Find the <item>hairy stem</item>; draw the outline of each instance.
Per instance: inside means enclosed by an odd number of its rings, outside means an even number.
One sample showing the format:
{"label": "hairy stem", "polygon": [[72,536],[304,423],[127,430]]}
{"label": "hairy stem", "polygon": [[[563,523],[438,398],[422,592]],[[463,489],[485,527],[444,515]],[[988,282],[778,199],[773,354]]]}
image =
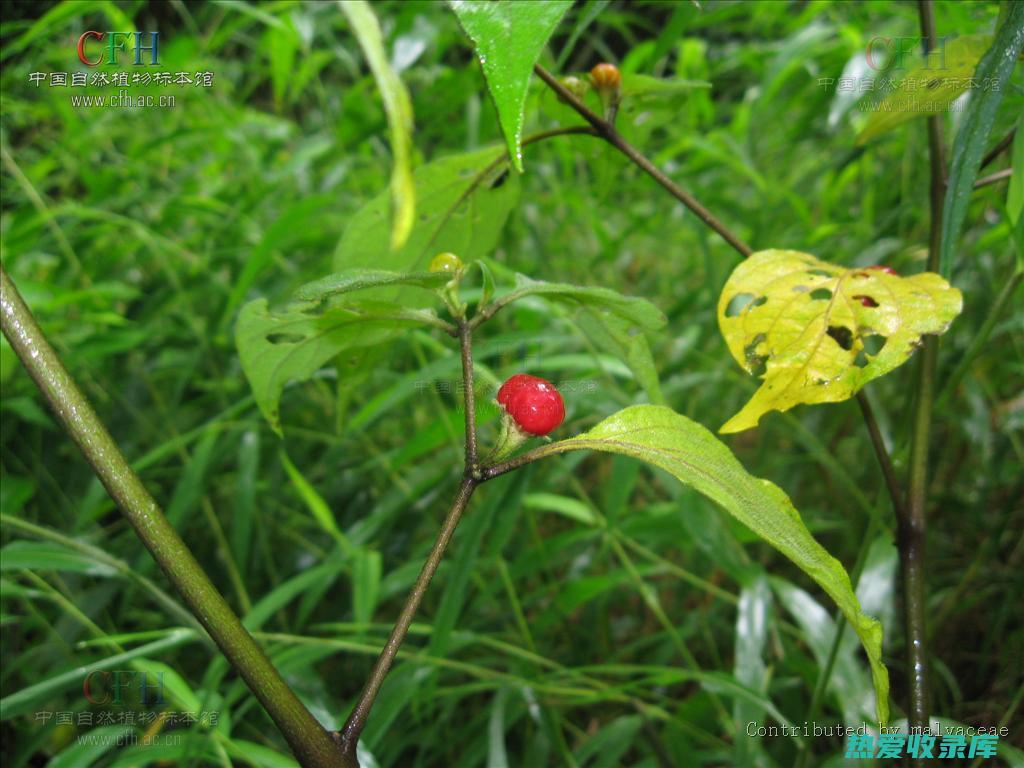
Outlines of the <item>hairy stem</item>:
{"label": "hairy stem", "polygon": [[440,563],[457,526],[478,483],[467,473],[461,484],[455,499],[443,523],[437,538],[404,605],[388,639],[373,668],[356,705],[339,734],[343,750],[350,759],[355,760],[358,739],[366,725],[370,713],[380,689],[405,638],[415,614]]}
{"label": "hairy stem", "polygon": [[682,189],[659,169],[642,153],[626,141],[610,122],[595,114],[549,72],[538,64],[533,68],[537,75],[579,114],[593,126],[598,135],[614,146],[676,198],[692,211],[708,226],[715,231],[740,254],[745,257],[753,253],[752,249],[709,211],[693,196]]}
{"label": "hairy stem", "polygon": [[46,339],[6,271],[0,265],[0,323],[5,336],[54,411],[132,527],[191,610],[276,723],[301,764],[309,768],[353,768],[354,764],[344,757],[332,737],[307,710],[239,620],[154,501]]}

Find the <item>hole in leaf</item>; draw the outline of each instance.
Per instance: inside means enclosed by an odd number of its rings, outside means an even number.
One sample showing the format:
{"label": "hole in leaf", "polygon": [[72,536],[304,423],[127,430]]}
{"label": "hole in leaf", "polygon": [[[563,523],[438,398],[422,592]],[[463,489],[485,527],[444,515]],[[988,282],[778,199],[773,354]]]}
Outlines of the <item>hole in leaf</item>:
{"label": "hole in leaf", "polygon": [[753,375],[759,377],[763,376],[766,371],[766,364],[768,357],[766,354],[759,354],[756,349],[763,343],[766,338],[766,334],[760,333],[755,336],[744,348],[744,353],[747,370]]}
{"label": "hole in leaf", "polygon": [[756,297],[752,294],[746,293],[741,293],[733,297],[727,306],[725,313],[727,317],[734,317],[762,305],[767,301],[767,297]]}
{"label": "hole in leaf", "polygon": [[506,181],[510,172],[506,169],[491,183],[489,188],[493,190],[498,188],[502,186]]}
{"label": "hole in leaf", "polygon": [[815,290],[810,293],[810,298],[813,300],[829,300],[832,298],[832,294],[831,290],[824,288],[820,288]]}
{"label": "hole in leaf", "polygon": [[862,347],[858,352],[854,360],[854,365],[860,368],[866,367],[870,361],[868,356]]}
{"label": "hole in leaf", "polygon": [[852,349],[853,335],[850,329],[842,326],[828,326],[827,334],[837,342],[841,348],[848,351]]}
{"label": "hole in leaf", "polygon": [[869,296],[865,295],[855,295],[853,298],[861,303],[861,305],[865,307],[872,308],[879,306],[875,300]]}
{"label": "hole in leaf", "polygon": [[300,334],[288,333],[271,333],[266,336],[268,342],[275,344],[292,344],[299,343],[305,340],[306,337]]}
{"label": "hole in leaf", "polygon": [[861,341],[864,349],[867,354],[873,356],[877,355],[885,345],[887,337],[877,334],[869,334],[861,337]]}

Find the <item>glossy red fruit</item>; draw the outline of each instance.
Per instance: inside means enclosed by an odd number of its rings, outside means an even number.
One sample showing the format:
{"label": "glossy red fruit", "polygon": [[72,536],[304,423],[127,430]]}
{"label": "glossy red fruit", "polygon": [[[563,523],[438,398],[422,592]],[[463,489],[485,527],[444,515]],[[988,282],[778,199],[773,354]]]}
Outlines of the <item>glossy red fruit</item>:
{"label": "glossy red fruit", "polygon": [[613,91],[618,90],[621,82],[621,75],[619,70],[614,64],[606,63],[601,63],[594,66],[590,72],[591,79],[595,87],[600,90],[606,90]]}
{"label": "glossy red fruit", "polygon": [[516,374],[508,379],[499,390],[497,399],[521,430],[531,435],[538,436],[547,435],[564,421],[565,412],[563,399],[553,384],[543,379],[526,374]]}
{"label": "glossy red fruit", "polygon": [[884,272],[888,274],[894,275],[898,275],[897,271],[891,267],[883,265],[874,265],[866,267],[869,270],[876,270]]}

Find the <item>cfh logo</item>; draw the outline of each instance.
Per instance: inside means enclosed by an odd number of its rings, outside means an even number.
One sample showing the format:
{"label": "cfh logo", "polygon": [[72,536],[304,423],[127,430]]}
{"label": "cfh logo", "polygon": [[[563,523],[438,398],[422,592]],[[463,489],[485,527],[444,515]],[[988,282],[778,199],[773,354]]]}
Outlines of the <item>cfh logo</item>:
{"label": "cfh logo", "polygon": [[[86,675],[83,684],[83,695],[92,704],[122,706],[132,691],[138,690],[138,704],[146,706],[163,704],[163,671],[154,675],[130,670],[93,670]],[[134,699],[129,703],[135,703]]]}
{"label": "cfh logo", "polygon": [[[91,67],[105,63],[109,65],[118,65],[118,52],[134,52],[134,65],[159,65],[158,52],[159,32],[108,32],[86,31],[79,37],[77,45],[77,54],[80,61],[84,64]],[[143,62],[143,51],[148,52],[150,62]],[[148,44],[143,43],[148,40]]]}
{"label": "cfh logo", "polygon": [[927,52],[923,37],[875,37],[868,41],[866,52],[866,62],[871,69],[878,71],[883,69],[887,61],[892,58],[892,69],[897,70],[906,68],[905,59],[909,56],[915,56],[919,52],[925,63],[925,69],[946,70],[945,56],[947,37],[939,37]]}

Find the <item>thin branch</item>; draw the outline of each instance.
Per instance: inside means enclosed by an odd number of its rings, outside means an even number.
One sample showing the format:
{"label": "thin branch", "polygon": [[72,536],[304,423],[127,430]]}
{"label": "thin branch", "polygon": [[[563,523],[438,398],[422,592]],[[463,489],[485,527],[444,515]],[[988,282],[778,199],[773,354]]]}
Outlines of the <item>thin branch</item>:
{"label": "thin branch", "polygon": [[897,519],[905,517],[906,513],[903,496],[890,455],[887,450],[871,405],[866,393],[862,390],[857,393],[856,398],[869,433],[893,506]]}
{"label": "thin branch", "polygon": [[[479,469],[475,405],[475,382],[472,351],[472,334],[474,326],[460,315],[455,335],[459,338],[463,378],[465,418],[465,448],[463,480],[419,575],[403,606],[389,637],[377,659],[357,702],[342,729],[335,734],[346,756],[358,766],[357,749],[359,738],[366,725],[380,690],[407,635],[412,621],[432,580],[474,491],[482,479]],[[589,133],[589,129],[580,130],[563,128],[544,132],[529,138],[531,142],[566,134]],[[493,162],[488,171],[478,175],[478,181],[497,166]]]}
{"label": "thin branch", "polygon": [[465,475],[455,499],[443,523],[437,538],[406,601],[387,641],[376,662],[356,705],[342,729],[337,734],[345,754],[354,761],[359,737],[366,725],[370,713],[380,689],[405,638],[415,614],[442,559],[447,547],[478,483],[469,475]]}
{"label": "thin branch", "polygon": [[973,189],[978,189],[998,182],[1011,177],[1013,173],[1013,168],[1006,168],[975,180]]}
{"label": "thin branch", "polygon": [[459,321],[459,336],[463,376],[465,419],[465,462],[467,471],[471,474],[476,471],[478,461],[475,410],[475,399],[472,348],[472,328],[464,319]]}
{"label": "thin branch", "polygon": [[550,73],[539,64],[534,67],[535,73],[553,90],[580,115],[591,124],[600,136],[618,149],[670,193],[697,215],[702,221],[725,239],[737,252],[746,257],[753,253],[752,249],[719,220],[694,197],[681,188],[660,170],[643,154],[626,141],[610,123],[594,113]]}
{"label": "thin branch", "polygon": [[307,710],[239,620],[159,508],[53,350],[5,270],[0,265],[0,323],[5,336],[54,411],[132,527],[186,603],[276,723],[301,764],[309,768],[354,768],[354,763],[343,756],[331,736]]}
{"label": "thin branch", "polygon": [[1004,151],[1012,145],[1016,132],[1015,126],[1008,133],[997,145],[985,155],[981,163],[980,168],[984,168],[990,164]]}

